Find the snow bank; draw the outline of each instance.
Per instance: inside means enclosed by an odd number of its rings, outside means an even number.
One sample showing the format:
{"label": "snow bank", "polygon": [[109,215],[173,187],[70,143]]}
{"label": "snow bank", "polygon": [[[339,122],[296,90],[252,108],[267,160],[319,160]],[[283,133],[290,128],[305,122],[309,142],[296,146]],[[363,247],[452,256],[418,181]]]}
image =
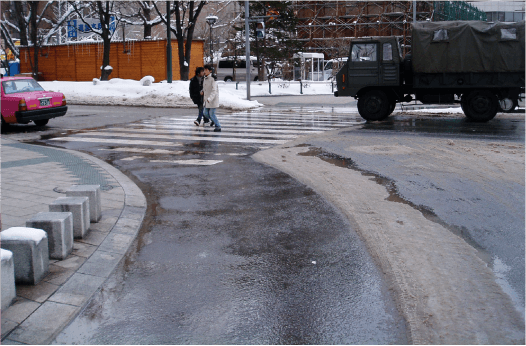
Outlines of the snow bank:
{"label": "snow bank", "polygon": [[1,249],[0,253],[0,257],[2,262],[10,260],[13,256],[12,252],[8,250],[2,249]]}
{"label": "snow bank", "polygon": [[5,241],[10,240],[15,240],[13,241],[22,240],[31,240],[36,242],[40,242],[43,239],[47,237],[47,233],[43,230],[39,229],[24,227],[12,227],[6,230],[5,230],[0,233],[1,239]]}
{"label": "snow bank", "polygon": [[[143,87],[142,81],[114,78],[109,81],[73,82],[60,81],[46,82],[39,82],[45,90],[62,92],[66,97],[68,104],[111,105],[141,106],[160,107],[195,107],[189,96],[189,81],[175,81],[171,84],[167,83],[153,83],[147,88]],[[219,84],[220,98],[220,107],[232,110],[244,110],[263,106],[256,101],[250,101],[246,100],[246,91],[239,90],[235,91],[235,83],[232,83],[234,88],[228,88],[223,85]]]}

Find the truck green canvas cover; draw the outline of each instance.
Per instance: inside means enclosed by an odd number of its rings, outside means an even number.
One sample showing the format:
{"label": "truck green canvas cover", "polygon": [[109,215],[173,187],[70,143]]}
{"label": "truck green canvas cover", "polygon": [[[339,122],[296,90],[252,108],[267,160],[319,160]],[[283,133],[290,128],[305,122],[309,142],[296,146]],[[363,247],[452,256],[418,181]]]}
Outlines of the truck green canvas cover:
{"label": "truck green canvas cover", "polygon": [[418,73],[499,72],[518,72],[524,74],[525,70],[525,22],[513,23],[491,23],[479,21],[453,21],[449,22],[421,22],[413,24],[412,50],[413,72]]}

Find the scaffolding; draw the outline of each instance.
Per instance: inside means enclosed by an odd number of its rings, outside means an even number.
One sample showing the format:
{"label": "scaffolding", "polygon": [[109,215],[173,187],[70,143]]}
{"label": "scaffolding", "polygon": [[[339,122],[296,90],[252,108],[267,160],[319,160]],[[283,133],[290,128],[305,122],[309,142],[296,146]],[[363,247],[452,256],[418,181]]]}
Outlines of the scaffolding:
{"label": "scaffolding", "polygon": [[299,40],[304,42],[304,51],[309,52],[324,53],[327,59],[339,58],[348,55],[348,49],[350,40],[357,37],[378,36],[399,36],[403,54],[409,53],[411,49],[411,24],[416,14],[416,21],[471,20],[485,20],[485,13],[464,2],[446,1],[435,2],[431,1],[297,1],[293,3],[295,13],[299,20],[297,27]]}

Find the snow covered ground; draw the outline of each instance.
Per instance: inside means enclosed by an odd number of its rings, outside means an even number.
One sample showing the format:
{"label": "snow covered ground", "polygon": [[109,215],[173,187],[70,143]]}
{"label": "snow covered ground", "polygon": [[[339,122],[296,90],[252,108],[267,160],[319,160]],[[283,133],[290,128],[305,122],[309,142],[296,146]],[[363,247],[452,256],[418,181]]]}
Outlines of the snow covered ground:
{"label": "snow covered ground", "polygon": [[[64,93],[69,104],[112,105],[142,106],[161,107],[192,107],[193,103],[189,96],[189,81],[175,81],[171,84],[165,83],[153,83],[150,85],[143,85],[140,81],[115,78],[108,81],[82,82],[69,82],[63,81],[43,82],[39,82],[45,90],[57,91]],[[256,101],[247,101],[241,91],[233,92],[228,88],[224,88],[220,85],[220,107],[232,110],[244,110],[263,106]]]}
{"label": "snow covered ground", "polygon": [[[44,89],[64,93],[68,103],[73,104],[114,105],[165,107],[192,107],[193,103],[189,96],[189,81],[175,81],[171,84],[164,82],[145,85],[150,78],[144,77],[141,81],[115,78],[105,81],[94,80],[93,82],[70,82],[64,81],[40,82]],[[227,82],[219,81],[220,101],[220,108],[235,110],[243,110],[261,107],[261,103],[246,100],[246,82]],[[272,95],[301,95],[300,82],[292,82],[274,81],[271,85]],[[320,95],[325,94],[332,94],[331,82],[303,82],[303,94],[307,95],[312,94]],[[269,95],[269,82],[251,82],[251,96],[260,96]]]}
{"label": "snow covered ground", "polygon": [[[144,106],[159,107],[192,107],[193,103],[189,96],[189,81],[175,81],[171,84],[165,83],[152,83],[149,85],[143,85],[142,81],[114,78],[108,81],[82,82],[68,82],[62,81],[44,82],[40,82],[44,89],[48,90],[57,91],[64,93],[69,104],[75,104]],[[260,107],[262,105],[256,101],[247,101],[241,92],[232,92],[226,88],[224,89],[220,87],[220,107],[233,110],[242,110]]]}

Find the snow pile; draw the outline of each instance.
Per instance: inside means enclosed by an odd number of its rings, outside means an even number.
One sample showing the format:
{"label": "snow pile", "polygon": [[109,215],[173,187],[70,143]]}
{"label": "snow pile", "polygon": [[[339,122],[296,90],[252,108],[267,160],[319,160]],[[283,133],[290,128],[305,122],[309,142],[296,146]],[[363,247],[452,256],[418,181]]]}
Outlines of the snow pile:
{"label": "snow pile", "polygon": [[2,262],[7,261],[9,261],[13,256],[12,252],[8,250],[2,249],[1,249],[0,253],[0,257]]}
{"label": "snow pile", "polygon": [[[153,83],[147,88],[143,88],[144,77],[141,81],[126,79],[113,78],[109,81],[75,82],[60,81],[46,82],[39,82],[45,90],[61,92],[65,95],[69,104],[108,105],[142,106],[159,107],[195,107],[189,96],[189,81],[175,81],[171,84],[167,83]],[[258,107],[262,105],[256,101],[250,101],[246,100],[246,91],[239,90],[235,91],[235,83],[232,83],[234,86],[233,90],[219,85],[219,91],[220,107],[225,109],[236,110],[244,110]]]}
{"label": "snow pile", "polygon": [[47,238],[47,234],[44,230],[39,229],[24,227],[12,227],[8,229],[1,232],[1,239],[4,241],[10,240],[11,241],[15,241],[30,240],[35,242],[39,242],[46,238]]}
{"label": "snow pile", "polygon": [[140,81],[140,83],[144,86],[151,86],[155,80],[153,76],[144,76]]}

